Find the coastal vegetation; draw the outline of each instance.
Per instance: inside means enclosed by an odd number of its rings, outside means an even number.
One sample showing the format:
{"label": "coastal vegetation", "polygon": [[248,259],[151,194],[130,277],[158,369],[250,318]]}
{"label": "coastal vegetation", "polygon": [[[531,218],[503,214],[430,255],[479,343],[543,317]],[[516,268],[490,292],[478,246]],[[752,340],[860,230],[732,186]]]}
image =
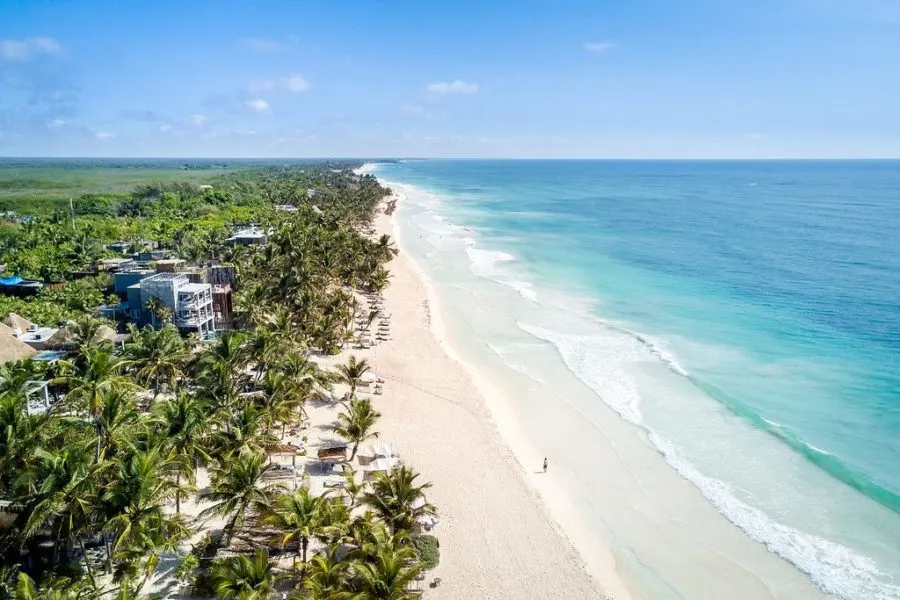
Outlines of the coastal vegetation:
{"label": "coastal vegetation", "polygon": [[[383,291],[389,278],[385,265],[396,252],[390,240],[364,234],[388,191],[370,177],[356,175],[344,165],[314,164],[202,172],[204,177],[141,183],[129,192],[86,193],[72,203],[12,204],[0,231],[0,258],[8,273],[45,282],[44,290],[29,298],[0,297],[0,308],[48,326],[68,320],[66,357],[45,363],[29,359],[0,365],[0,565],[0,599],[142,598],[169,592],[162,583],[186,585],[194,596],[250,600],[285,594],[293,598],[413,599],[421,593],[410,589],[422,571],[436,564],[435,552],[419,540],[419,518],[436,514],[424,497],[428,484],[409,466],[394,467],[362,483],[347,463],[340,485],[320,494],[312,493],[306,473],[274,460],[277,454],[305,457],[308,449],[284,443],[286,434],[306,427],[308,405],[339,402],[330,391],[338,384],[349,389],[332,432],[352,446],[351,462],[363,442],[376,437],[379,414],[372,400],[356,397],[369,365],[353,359],[336,370],[325,370],[321,359],[344,349],[361,314],[360,294]],[[242,283],[235,299],[235,327],[207,340],[183,335],[162,315],[152,326],[119,326],[127,341],[115,343],[102,331],[113,323],[98,318],[96,308],[109,300],[109,277],[92,270],[97,260],[115,255],[108,245],[124,240],[137,252],[148,245],[194,261],[219,260],[234,265]],[[226,246],[234,225],[252,221],[271,231],[267,244],[259,246]],[[295,207],[289,212],[275,210],[275,204]]]}

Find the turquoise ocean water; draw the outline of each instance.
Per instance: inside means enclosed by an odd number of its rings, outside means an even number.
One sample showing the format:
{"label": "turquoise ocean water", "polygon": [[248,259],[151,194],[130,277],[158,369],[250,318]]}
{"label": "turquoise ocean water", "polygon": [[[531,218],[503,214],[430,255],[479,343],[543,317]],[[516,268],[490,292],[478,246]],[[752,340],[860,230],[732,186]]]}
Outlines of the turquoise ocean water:
{"label": "turquoise ocean water", "polygon": [[[825,591],[839,598],[900,599],[900,161],[452,161],[430,160],[379,164],[375,172],[384,179],[414,186],[428,198],[400,208],[407,245],[429,275],[446,281],[455,305],[470,301],[514,317],[478,328],[481,344],[510,367],[540,382],[553,378],[536,354],[552,348],[573,375],[596,392],[596,399],[642,430],[669,463],[736,526],[811,577]],[[507,287],[513,299],[501,302],[477,281]]]}

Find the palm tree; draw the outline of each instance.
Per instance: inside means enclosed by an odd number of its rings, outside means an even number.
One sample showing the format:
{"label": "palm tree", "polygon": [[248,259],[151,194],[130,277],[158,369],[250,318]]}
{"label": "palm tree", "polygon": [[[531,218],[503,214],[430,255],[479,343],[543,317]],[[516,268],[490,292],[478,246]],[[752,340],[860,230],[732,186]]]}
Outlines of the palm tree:
{"label": "palm tree", "polygon": [[38,447],[35,453],[35,468],[43,476],[35,492],[28,499],[24,510],[20,515],[26,519],[21,534],[26,538],[32,537],[45,526],[49,526],[54,542],[54,562],[60,557],[65,558],[77,534],[90,523],[96,506],[98,494],[98,475],[108,467],[105,463],[90,462],[89,443],[67,445],[54,454]]}
{"label": "palm tree", "polygon": [[[235,453],[261,453],[275,438],[267,432],[268,420],[267,413],[254,404],[250,404],[231,414],[225,413],[221,414],[220,426],[212,437],[213,454],[221,458],[226,458]],[[222,423],[226,427],[221,427]]]}
{"label": "palm tree", "polygon": [[73,361],[59,361],[61,375],[54,383],[62,383],[68,386],[69,390],[65,397],[66,403],[73,408],[86,411],[93,417],[100,412],[102,405],[102,394],[115,389],[137,389],[138,387],[123,373],[129,364],[127,360],[114,355],[109,348],[88,348],[83,355],[83,360],[77,363]]}
{"label": "palm tree", "polygon": [[386,549],[380,552],[368,562],[360,562],[354,563],[353,568],[355,575],[354,584],[360,591],[352,596],[353,600],[409,600],[418,597],[417,593],[407,590],[408,586],[415,578],[421,570],[420,566],[415,563],[415,552],[409,547],[391,551]]}
{"label": "palm tree", "polygon": [[323,507],[325,498],[311,494],[307,488],[301,486],[291,494],[284,494],[276,497],[272,506],[263,512],[262,522],[275,528],[282,532],[282,547],[293,541],[299,541],[298,554],[304,566],[307,561],[307,552],[310,539],[320,533],[325,525]]}
{"label": "palm tree", "polygon": [[282,373],[275,371],[267,371],[264,381],[265,393],[262,401],[261,407],[265,414],[266,426],[266,435],[270,432],[273,425],[279,421],[282,425],[282,438],[287,424],[292,424],[300,419],[303,408],[303,404],[306,399],[306,391],[303,386],[297,385]]}
{"label": "palm tree", "polygon": [[274,466],[266,463],[263,453],[238,453],[233,455],[212,471],[210,490],[201,494],[199,499],[216,503],[199,513],[200,517],[205,519],[211,516],[223,516],[229,519],[224,529],[226,536],[226,547],[235,532],[241,527],[249,509],[271,505],[272,495],[281,487],[276,485],[264,486],[263,477]]}
{"label": "palm tree", "polygon": [[377,421],[381,414],[373,409],[370,400],[364,399],[352,398],[348,407],[338,415],[338,424],[332,427],[333,432],[353,444],[350,462],[355,458],[360,443],[370,438],[377,438],[379,434],[374,428]]}
{"label": "palm tree", "polygon": [[257,328],[252,334],[247,344],[247,354],[250,361],[254,366],[257,380],[261,379],[263,374],[269,369],[281,353],[283,344],[281,342],[282,338],[277,337],[273,332],[265,328]]}
{"label": "palm tree", "polygon": [[417,518],[436,515],[435,507],[424,501],[424,490],[432,486],[429,482],[418,486],[415,480],[420,476],[408,467],[402,466],[393,469],[388,473],[375,473],[371,491],[363,495],[362,502],[373,510],[389,527],[391,532],[395,533],[401,530],[412,531],[417,527]]}
{"label": "palm tree", "polygon": [[214,410],[224,410],[227,414],[233,411],[237,402],[239,393],[244,389],[247,378],[242,371],[246,365],[247,355],[244,334],[232,331],[225,331],[210,348],[203,353],[197,363],[198,373],[198,387],[204,396],[212,401]]}
{"label": "palm tree", "polygon": [[348,563],[340,559],[341,544],[332,544],[327,547],[324,553],[313,556],[308,565],[307,577],[303,585],[309,593],[312,600],[333,600],[340,597],[340,594],[346,590]]}
{"label": "palm tree", "polygon": [[137,437],[138,432],[144,430],[145,423],[140,422],[139,415],[129,389],[110,389],[102,391],[100,411],[95,418],[95,431],[98,438],[97,445],[101,454],[107,458],[111,458],[116,452],[132,443]]}
{"label": "palm tree", "polygon": [[22,394],[7,393],[0,395],[0,493],[6,492],[12,488],[15,480],[20,479],[23,473],[28,473],[33,463],[35,450],[40,446],[43,427],[50,418],[46,415],[29,414],[27,410],[27,398]]}
{"label": "palm tree", "polygon": [[99,459],[103,436],[103,425],[100,418],[107,400],[121,399],[121,395],[139,388],[129,378],[122,373],[129,363],[124,359],[113,355],[108,347],[86,348],[81,364],[71,361],[60,361],[62,376],[55,381],[68,384],[69,389],[64,402],[76,410],[86,412],[94,422],[97,439],[95,454],[95,461]]}
{"label": "palm tree", "polygon": [[357,360],[355,356],[351,355],[346,365],[338,365],[337,370],[339,381],[350,386],[350,392],[351,396],[355,395],[356,388],[363,382],[363,377],[370,371],[370,367],[366,359]]}
{"label": "palm tree", "polygon": [[160,323],[165,325],[171,322],[174,315],[172,309],[168,306],[158,297],[152,296],[145,302],[145,307],[151,316],[151,325],[154,327]]}
{"label": "palm tree", "polygon": [[[173,519],[166,513],[165,504],[176,491],[175,485],[167,475],[171,471],[184,469],[184,459],[166,455],[159,446],[145,451],[137,451],[116,460],[114,479],[103,496],[103,505],[108,518],[103,529],[114,536],[112,548],[123,556],[125,564],[131,565],[163,550],[175,550],[178,542],[190,533],[180,519]],[[139,592],[142,582],[134,592]]]}
{"label": "palm tree", "polygon": [[154,390],[154,401],[163,387],[172,388],[178,380],[184,377],[182,369],[184,362],[190,355],[181,336],[172,325],[156,330],[148,326],[140,330],[132,326],[130,343],[125,346],[125,353],[131,362],[131,367],[138,381]]}
{"label": "palm tree", "polygon": [[394,551],[409,547],[411,539],[409,534],[402,530],[392,534],[386,527],[370,510],[354,519],[348,532],[350,541],[357,547],[351,552],[351,558],[364,563],[374,559],[382,551]]}
{"label": "palm tree", "polygon": [[[195,395],[179,394],[175,398],[157,406],[156,409],[161,436],[173,455],[188,460],[192,468],[186,471],[192,484],[196,467],[211,460],[206,450],[210,431],[210,421],[206,415],[207,404]],[[180,513],[180,501],[181,497],[180,482],[182,470],[175,470],[176,488],[175,494],[176,513]]]}
{"label": "palm tree", "polygon": [[375,243],[375,245],[372,253],[380,262],[387,262],[397,254],[397,250],[389,235],[383,233]]}
{"label": "palm tree", "polygon": [[213,563],[210,570],[211,582],[217,597],[223,600],[263,600],[269,597],[273,590],[277,579],[269,562],[268,552],[260,548],[252,558],[244,556],[237,556],[218,560]]}
{"label": "palm tree", "polygon": [[201,369],[224,364],[231,372],[236,372],[246,366],[248,358],[246,345],[247,338],[245,333],[229,330],[223,332],[201,357],[200,364]]}
{"label": "palm tree", "polygon": [[80,600],[92,597],[92,591],[83,584],[66,579],[52,580],[49,585],[38,587],[34,581],[25,572],[19,572],[17,578],[15,588],[10,596],[3,596],[12,600]]}
{"label": "palm tree", "polygon": [[69,344],[76,349],[76,354],[83,355],[87,349],[109,344],[108,340],[104,337],[104,329],[106,325],[103,320],[87,315],[75,320],[67,321],[63,328],[71,333],[72,336]]}

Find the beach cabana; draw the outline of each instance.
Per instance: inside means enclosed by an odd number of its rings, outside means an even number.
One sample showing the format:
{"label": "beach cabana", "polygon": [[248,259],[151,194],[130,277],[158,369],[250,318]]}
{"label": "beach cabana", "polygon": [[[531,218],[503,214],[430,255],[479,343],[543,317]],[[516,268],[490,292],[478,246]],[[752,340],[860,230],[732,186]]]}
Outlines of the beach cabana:
{"label": "beach cabana", "polygon": [[318,459],[325,461],[346,460],[347,454],[347,445],[337,445],[335,446],[324,447],[318,449],[317,453]]}
{"label": "beach cabana", "polygon": [[382,472],[388,472],[399,465],[399,459],[395,457],[389,457],[387,458],[376,458],[368,465],[365,471],[364,478],[367,480],[371,479],[375,473]]}
{"label": "beach cabana", "polygon": [[36,351],[28,345],[18,339],[11,328],[5,324],[0,323],[0,363],[15,362],[35,355]]}
{"label": "beach cabana", "polygon": [[359,450],[357,455],[359,458],[360,465],[368,465],[378,459],[397,457],[398,453],[390,443],[384,442],[380,442],[364,446]]}
{"label": "beach cabana", "polygon": [[[75,345],[76,339],[76,333],[73,326],[68,325],[61,328],[46,341],[45,347],[51,349],[68,349]],[[102,325],[96,329],[94,341],[109,341],[115,343],[118,339],[116,331],[106,325]]]}

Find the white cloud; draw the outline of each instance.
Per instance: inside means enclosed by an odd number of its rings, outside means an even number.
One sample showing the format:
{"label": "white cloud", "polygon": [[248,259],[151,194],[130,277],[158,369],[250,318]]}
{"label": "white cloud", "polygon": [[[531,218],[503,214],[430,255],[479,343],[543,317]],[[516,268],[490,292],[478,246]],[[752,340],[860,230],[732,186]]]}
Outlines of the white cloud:
{"label": "white cloud", "polygon": [[100,131],[95,133],[95,137],[100,140],[106,140],[113,139],[117,136],[116,135],[111,133]]}
{"label": "white cloud", "polygon": [[208,118],[201,114],[194,114],[187,119],[194,125],[198,127],[202,127],[208,122]]}
{"label": "white cloud", "polygon": [[67,121],[60,119],[55,119],[47,123],[47,127],[51,129],[61,127],[67,124]]}
{"label": "white cloud", "polygon": [[262,99],[253,99],[244,101],[244,106],[249,109],[262,114],[266,114],[270,112],[270,106],[268,102]]}
{"label": "white cloud", "polygon": [[615,47],[615,43],[608,41],[602,42],[586,42],[584,45],[584,50],[588,52],[600,53]]}
{"label": "white cloud", "polygon": [[273,40],[262,38],[242,38],[240,41],[241,45],[247,49],[256,52],[271,53],[283,51],[289,47],[286,44]]}
{"label": "white cloud", "polygon": [[292,74],[285,79],[284,83],[288,91],[296,93],[304,92],[309,90],[312,86],[303,77],[297,74]]}
{"label": "white cloud", "polygon": [[274,79],[262,79],[252,82],[249,86],[249,91],[256,93],[261,92],[283,92],[300,93],[308,91],[312,88],[311,84],[298,74],[293,73],[288,76]]}
{"label": "white cloud", "polygon": [[35,37],[18,40],[14,39],[8,39],[0,40],[0,60],[22,62],[30,60],[40,55],[55,55],[63,52],[63,47],[58,41],[53,38],[47,37]]}
{"label": "white cloud", "polygon": [[438,82],[427,85],[427,90],[432,93],[439,94],[472,94],[477,93],[479,88],[477,83],[472,83],[459,80],[455,80],[451,82]]}
{"label": "white cloud", "polygon": [[172,128],[173,127],[169,124],[163,124],[159,126],[159,130],[162,134],[163,133],[169,132]]}

